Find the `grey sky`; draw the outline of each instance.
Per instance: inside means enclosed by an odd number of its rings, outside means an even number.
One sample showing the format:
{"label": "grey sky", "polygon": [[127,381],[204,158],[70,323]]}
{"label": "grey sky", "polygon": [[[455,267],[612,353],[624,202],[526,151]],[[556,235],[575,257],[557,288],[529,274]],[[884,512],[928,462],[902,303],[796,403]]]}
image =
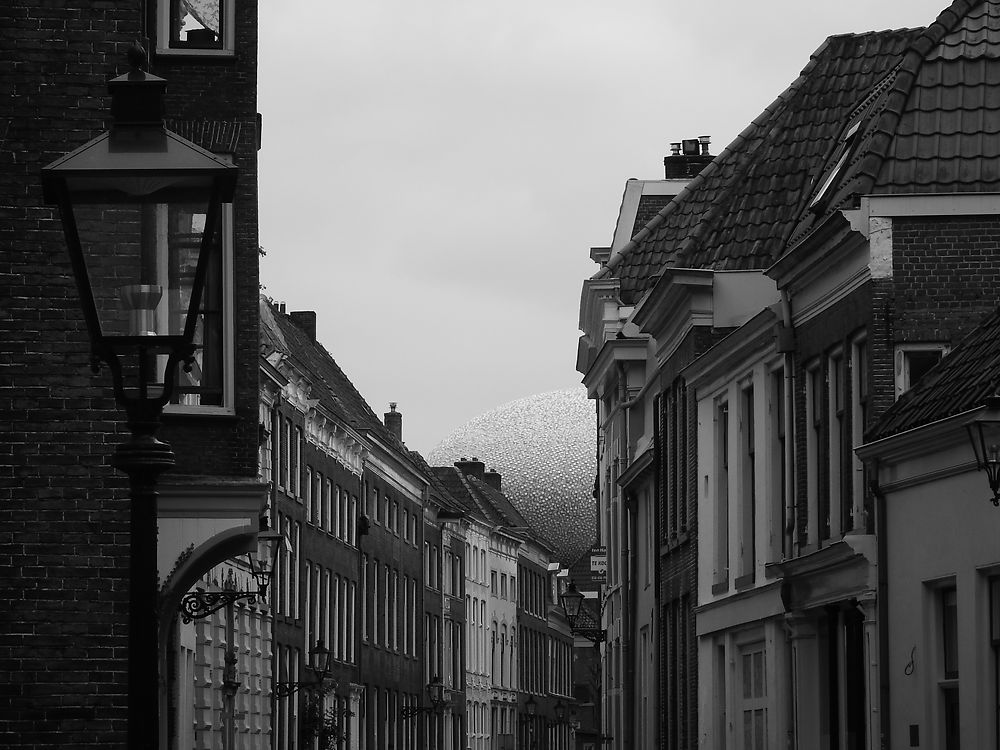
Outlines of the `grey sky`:
{"label": "grey sky", "polygon": [[831,34],[928,25],[947,4],[944,0],[841,0],[834,2],[716,0],[709,4],[629,0],[459,0],[331,2],[324,0],[268,0],[260,4],[259,108],[264,120],[260,170],[260,224],[264,291],[293,310],[316,310],[319,338],[379,415],[397,400],[408,446],[426,454],[447,435],[474,417],[507,401],[580,383],[575,368],[580,283],[598,269],[589,261],[589,247],[609,244],[626,178],[660,178],[669,142],[709,134],[717,154],[795,78],[815,49]]}

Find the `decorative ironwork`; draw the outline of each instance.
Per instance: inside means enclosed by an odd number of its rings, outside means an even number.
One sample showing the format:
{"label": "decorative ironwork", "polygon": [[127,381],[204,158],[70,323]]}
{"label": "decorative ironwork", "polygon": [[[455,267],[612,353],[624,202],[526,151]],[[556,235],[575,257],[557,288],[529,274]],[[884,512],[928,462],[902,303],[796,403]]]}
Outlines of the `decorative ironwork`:
{"label": "decorative ironwork", "polygon": [[188,592],[181,600],[180,607],[181,616],[184,623],[189,623],[195,619],[205,618],[217,611],[242,599],[246,599],[251,602],[257,599],[260,592],[217,591],[213,592],[207,591]]}
{"label": "decorative ironwork", "polygon": [[443,683],[436,675],[426,687],[430,703],[430,706],[405,706],[401,708],[400,713],[401,717],[405,719],[412,718],[421,714],[439,714],[443,712],[448,702],[445,698],[445,688]]}

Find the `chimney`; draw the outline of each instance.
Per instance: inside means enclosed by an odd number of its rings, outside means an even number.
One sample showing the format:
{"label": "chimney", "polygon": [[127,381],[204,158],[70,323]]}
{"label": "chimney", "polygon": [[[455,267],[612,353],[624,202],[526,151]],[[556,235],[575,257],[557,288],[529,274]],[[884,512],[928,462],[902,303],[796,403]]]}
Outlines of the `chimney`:
{"label": "chimney", "polygon": [[315,311],[292,311],[289,315],[293,323],[308,335],[311,341],[316,341],[316,336],[317,316]]}
{"label": "chimney", "polygon": [[456,462],[455,465],[463,474],[474,477],[484,482],[485,464],[476,457],[472,457],[471,461],[463,458]]}
{"label": "chimney", "polygon": [[389,407],[391,411],[384,413],[384,424],[391,434],[402,444],[402,414],[397,411],[397,402],[390,402]]}
{"label": "chimney", "polygon": [[708,152],[711,140],[710,136],[704,135],[697,138],[684,140],[670,143],[671,154],[664,158],[665,175],[666,179],[682,179],[694,177],[715,158]]}
{"label": "chimney", "polygon": [[485,472],[484,477],[485,483],[499,492],[502,491],[501,484],[501,474],[494,469]]}

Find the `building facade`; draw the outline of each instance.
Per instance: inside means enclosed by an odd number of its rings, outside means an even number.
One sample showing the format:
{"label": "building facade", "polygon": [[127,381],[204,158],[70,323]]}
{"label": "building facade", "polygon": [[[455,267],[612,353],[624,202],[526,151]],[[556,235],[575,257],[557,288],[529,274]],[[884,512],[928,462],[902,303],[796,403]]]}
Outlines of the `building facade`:
{"label": "building facade", "polygon": [[[257,151],[260,145],[256,107],[257,3],[225,3],[225,31],[209,18],[193,36],[177,22],[177,3],[152,1],[81,8],[60,4],[7,3],[0,12],[0,58],[7,106],[0,120],[0,236],[0,267],[6,372],[0,391],[4,425],[0,525],[8,531],[0,555],[9,567],[3,603],[10,615],[2,649],[10,669],[10,694],[0,718],[0,734],[6,747],[121,746],[125,741],[129,536],[128,483],[109,464],[115,445],[127,439],[123,414],[116,405],[108,372],[89,372],[90,348],[57,210],[43,200],[39,169],[101,134],[110,124],[108,80],[129,70],[126,51],[138,39],[146,50],[146,70],[168,81],[164,104],[169,130],[239,167],[235,200],[224,208],[220,236],[196,336],[201,346],[191,371],[178,378],[175,402],[168,406],[158,436],[172,446],[177,465],[160,479],[158,565],[160,573],[160,746],[192,742],[192,727],[201,726],[200,743],[222,728],[225,654],[234,650],[222,622],[200,624],[229,642],[225,650],[198,653],[177,612],[181,599],[193,585],[244,585],[238,568],[211,571],[222,561],[253,547],[267,498],[257,468]],[[255,633],[236,649],[235,669],[268,672],[267,627],[258,608],[238,614]],[[270,714],[263,688],[245,684],[232,698],[248,718],[242,731],[254,747],[269,730]]]}

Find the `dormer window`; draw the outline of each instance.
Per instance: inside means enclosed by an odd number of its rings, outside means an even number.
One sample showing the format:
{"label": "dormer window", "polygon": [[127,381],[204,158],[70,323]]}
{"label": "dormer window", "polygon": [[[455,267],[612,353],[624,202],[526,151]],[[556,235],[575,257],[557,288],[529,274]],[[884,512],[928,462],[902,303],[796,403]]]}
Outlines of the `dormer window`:
{"label": "dormer window", "polygon": [[235,0],[158,0],[157,54],[225,56],[232,55],[234,48]]}
{"label": "dormer window", "polygon": [[861,120],[849,126],[839,145],[834,158],[834,165],[812,199],[808,207],[811,212],[818,213],[826,208],[832,187],[842,178],[848,163],[855,150],[861,125]]}

